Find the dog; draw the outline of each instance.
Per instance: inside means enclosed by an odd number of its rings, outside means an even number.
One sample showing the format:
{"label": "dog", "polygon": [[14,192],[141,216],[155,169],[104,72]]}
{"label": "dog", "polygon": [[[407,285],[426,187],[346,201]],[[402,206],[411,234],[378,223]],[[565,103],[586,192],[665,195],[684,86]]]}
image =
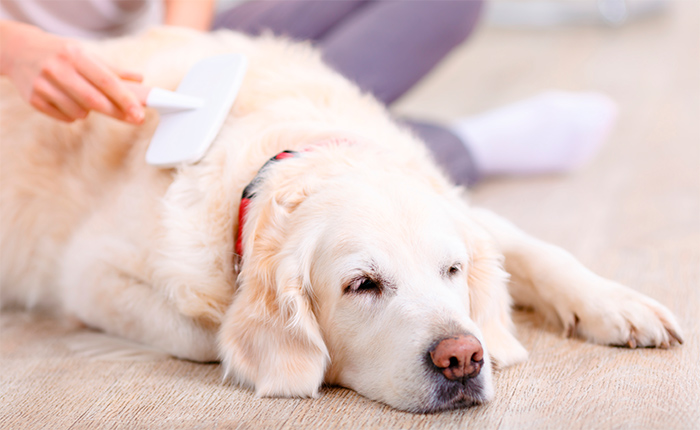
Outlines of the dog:
{"label": "dog", "polygon": [[530,307],[561,323],[566,334],[602,344],[634,347],[665,347],[682,342],[681,330],[670,311],[652,299],[589,271],[564,250],[533,238],[490,211],[469,206],[462,190],[450,182],[415,135],[395,122],[383,106],[330,69],[311,46],[265,36],[257,39],[228,31],[206,34],[164,27],[136,37],[84,44],[116,66],[144,72],[146,84],[173,89],[196,60],[230,51],[247,55],[251,63],[238,97],[211,149],[199,163],[163,170],[145,164],[144,154],[159,117],[149,110],[144,125],[132,126],[95,113],[68,125],[38,113],[21,100],[9,82],[1,81],[0,224],[2,305],[52,310],[78,319],[88,326],[157,348],[179,358],[203,362],[219,361],[227,378],[264,396],[316,397],[323,383],[343,386],[398,409],[415,412],[431,412],[479,404],[493,399],[493,366],[509,366],[527,359],[527,352],[513,335],[512,303]]}

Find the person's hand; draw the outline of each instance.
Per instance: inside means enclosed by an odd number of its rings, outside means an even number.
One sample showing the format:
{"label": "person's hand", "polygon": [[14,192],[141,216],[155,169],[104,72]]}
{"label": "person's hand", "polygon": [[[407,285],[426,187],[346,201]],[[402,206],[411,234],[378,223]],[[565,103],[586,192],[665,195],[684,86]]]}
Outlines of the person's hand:
{"label": "person's hand", "polygon": [[2,21],[0,27],[0,74],[5,75],[14,83],[23,98],[40,111],[57,119],[69,122],[86,117],[91,109],[127,122],[138,124],[144,120],[144,110],[142,103],[134,92],[135,84],[128,85],[122,80],[140,82],[142,78],[140,74],[116,69],[108,66],[82,48],[77,41],[49,34],[31,26],[14,22]]}

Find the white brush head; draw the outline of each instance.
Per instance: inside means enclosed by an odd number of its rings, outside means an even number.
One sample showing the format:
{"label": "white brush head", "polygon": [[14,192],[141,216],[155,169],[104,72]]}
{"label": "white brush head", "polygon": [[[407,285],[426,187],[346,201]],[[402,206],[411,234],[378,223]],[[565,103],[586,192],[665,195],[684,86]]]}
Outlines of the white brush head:
{"label": "white brush head", "polygon": [[183,163],[195,163],[202,158],[213,141],[230,110],[244,77],[247,66],[247,58],[239,54],[227,54],[207,58],[195,64],[181,81],[175,93],[203,100],[203,105],[198,108],[161,114],[160,119],[146,154],[146,162],[151,165],[162,167],[173,167]]}

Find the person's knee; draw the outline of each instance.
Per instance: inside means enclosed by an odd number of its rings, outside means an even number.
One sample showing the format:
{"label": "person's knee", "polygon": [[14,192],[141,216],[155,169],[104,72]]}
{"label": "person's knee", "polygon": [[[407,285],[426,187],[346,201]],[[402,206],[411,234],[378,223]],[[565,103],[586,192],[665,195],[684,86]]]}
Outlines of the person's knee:
{"label": "person's knee", "polygon": [[408,38],[421,39],[426,43],[438,45],[444,50],[448,51],[466,40],[476,26],[481,16],[485,0],[435,0],[387,2],[382,0],[378,0],[372,3],[375,7],[374,12],[379,15],[392,17],[393,26],[398,26],[399,30],[393,32],[408,31],[415,33]]}
{"label": "person's knee", "polygon": [[426,11],[425,20],[430,19],[434,25],[438,25],[444,38],[455,46],[460,44],[466,40],[477,25],[481,17],[484,6],[484,0],[431,0],[433,1],[419,2],[430,6],[431,11]]}

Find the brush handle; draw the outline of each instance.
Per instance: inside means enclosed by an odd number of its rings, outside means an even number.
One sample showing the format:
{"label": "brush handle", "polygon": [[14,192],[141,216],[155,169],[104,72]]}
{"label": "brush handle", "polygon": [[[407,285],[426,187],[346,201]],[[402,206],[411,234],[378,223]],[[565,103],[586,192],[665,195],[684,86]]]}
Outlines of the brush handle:
{"label": "brush handle", "polygon": [[178,112],[186,110],[198,109],[204,105],[203,99],[182,94],[160,88],[154,87],[150,91],[146,100],[146,106],[156,109],[159,113],[164,114]]}

